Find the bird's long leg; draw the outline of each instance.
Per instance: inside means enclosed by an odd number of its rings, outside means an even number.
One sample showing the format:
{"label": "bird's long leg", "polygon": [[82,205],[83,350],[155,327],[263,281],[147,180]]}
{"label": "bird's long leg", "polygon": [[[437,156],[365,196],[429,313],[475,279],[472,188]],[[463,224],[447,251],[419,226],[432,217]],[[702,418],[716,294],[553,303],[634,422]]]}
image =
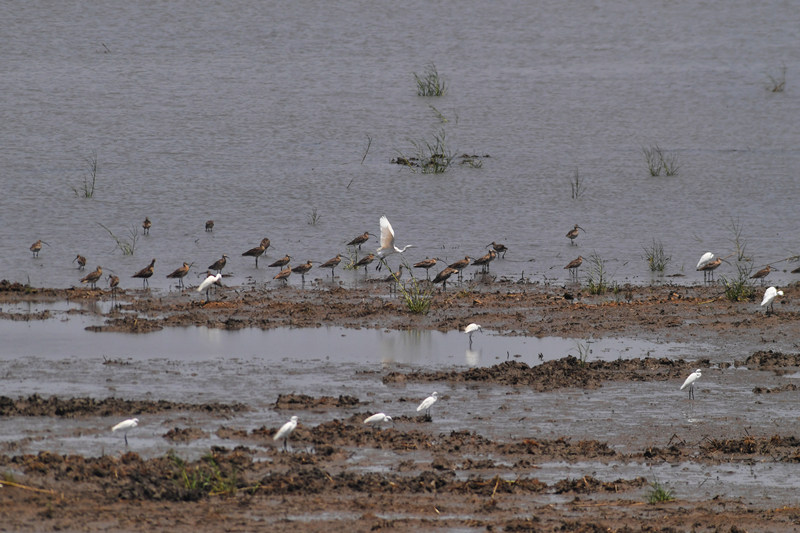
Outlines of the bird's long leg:
{"label": "bird's long leg", "polygon": [[689,390],[690,401],[694,399],[694,386],[695,385],[691,384]]}
{"label": "bird's long leg", "polygon": [[124,440],[127,448],[128,444],[127,437],[127,432],[125,432],[124,435]]}

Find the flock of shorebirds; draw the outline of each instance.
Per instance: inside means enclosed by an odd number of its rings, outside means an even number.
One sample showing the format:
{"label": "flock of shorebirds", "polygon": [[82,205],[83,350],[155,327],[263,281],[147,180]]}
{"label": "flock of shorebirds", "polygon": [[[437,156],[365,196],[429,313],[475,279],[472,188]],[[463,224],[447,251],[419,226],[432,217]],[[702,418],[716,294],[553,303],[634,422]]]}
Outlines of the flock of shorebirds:
{"label": "flock of shorebirds", "polygon": [[[427,280],[435,284],[441,283],[444,291],[449,279],[454,275],[461,279],[465,268],[471,265],[481,267],[483,273],[488,272],[490,263],[498,257],[505,257],[508,246],[493,241],[487,247],[489,252],[477,258],[465,257],[448,265],[437,273],[431,281],[429,269],[443,262],[438,258],[427,258],[414,264],[412,268],[425,269]],[[388,255],[395,253],[401,254],[415,245],[409,244],[399,249],[395,244],[395,232],[386,216],[382,216],[379,222],[380,226],[379,247],[374,253],[369,253],[359,259],[357,251],[350,267],[356,269],[364,266],[365,272],[368,266],[378,260],[377,271],[386,264],[385,259]],[[310,261],[291,267],[292,256],[286,255],[267,266],[281,269],[272,279],[286,282],[292,274],[300,274],[303,281],[316,262]],[[230,256],[223,253],[220,258],[208,267],[207,276],[196,290],[207,294],[212,285],[220,285],[223,270]],[[696,270],[704,273],[704,281],[714,281],[714,272],[729,256],[716,258],[712,252],[705,252],[697,263]],[[270,246],[270,238],[263,238],[259,245],[242,253],[242,257],[254,257],[256,269],[259,260]],[[143,288],[149,286],[149,278],[153,276],[156,259],[152,259],[148,265],[131,276],[143,280]],[[183,278],[188,274],[192,264],[184,262],[182,266],[167,274],[167,278],[176,279],[179,287],[184,288]],[[94,288],[103,275],[103,267],[97,266],[96,270],[85,275],[80,281]],[[355,250],[360,250],[373,234],[365,231],[345,244]],[[572,280],[577,281],[579,268],[585,260],[580,255],[562,268],[569,271]],[[341,253],[332,258],[318,264],[318,268],[331,270],[331,277],[335,275],[335,269],[343,260]],[[770,307],[774,298],[784,293],[771,286],[765,294],[765,301],[761,303]],[[773,269],[768,265],[752,275],[750,279],[759,280],[762,284]],[[583,228],[577,224],[565,234],[572,246]],[[403,274],[404,264],[398,270],[390,273],[383,281],[397,282]],[[118,287],[121,279],[112,273],[107,279],[113,293]],[[35,258],[39,253],[46,242],[38,240],[29,247]],[[88,261],[79,253],[73,261],[82,271]],[[147,216],[142,223],[143,235],[149,235],[152,222]],[[215,221],[209,219],[205,224],[205,232],[213,232]],[[799,267],[792,272],[800,272]]]}

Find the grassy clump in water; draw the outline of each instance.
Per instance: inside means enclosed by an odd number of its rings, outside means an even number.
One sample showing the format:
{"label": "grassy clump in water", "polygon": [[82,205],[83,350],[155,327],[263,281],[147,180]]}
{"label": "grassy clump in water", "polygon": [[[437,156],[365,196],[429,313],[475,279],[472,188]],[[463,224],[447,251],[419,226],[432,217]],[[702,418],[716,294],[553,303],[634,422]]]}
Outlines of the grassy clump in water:
{"label": "grassy clump in water", "polygon": [[651,489],[647,495],[647,501],[649,504],[653,504],[671,501],[675,499],[674,492],[670,489],[668,489],[663,485],[657,481],[651,482]]}
{"label": "grassy clump in water", "polygon": [[432,62],[426,66],[423,76],[421,76],[416,73],[413,74],[417,84],[418,96],[441,96],[445,94],[446,90],[446,85],[442,78],[441,78],[435,65]]}
{"label": "grassy clump in water", "polygon": [[644,257],[647,262],[649,267],[652,272],[656,272],[663,273],[667,265],[671,260],[671,256],[669,256],[665,253],[662,242],[653,239],[651,247],[643,247],[644,253],[645,253]]}

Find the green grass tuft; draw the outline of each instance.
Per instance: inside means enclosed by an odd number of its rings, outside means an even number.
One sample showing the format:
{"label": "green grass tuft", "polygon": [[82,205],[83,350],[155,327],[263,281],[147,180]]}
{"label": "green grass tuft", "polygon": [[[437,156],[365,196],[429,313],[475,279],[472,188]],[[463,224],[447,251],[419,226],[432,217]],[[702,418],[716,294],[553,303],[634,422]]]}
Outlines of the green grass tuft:
{"label": "green grass tuft", "polygon": [[649,267],[652,272],[656,272],[663,273],[667,265],[671,260],[671,256],[668,256],[665,252],[662,243],[653,239],[651,247],[643,247],[644,253],[645,253],[644,258],[647,262]]}
{"label": "green grass tuft", "polygon": [[647,501],[649,504],[653,504],[671,501],[675,499],[674,492],[670,489],[668,489],[663,485],[657,481],[651,482],[651,489],[647,495]]}
{"label": "green grass tuft", "polygon": [[417,86],[418,96],[443,96],[446,92],[446,85],[442,78],[441,78],[435,65],[432,62],[426,66],[423,75],[421,76],[416,73],[413,73]]}

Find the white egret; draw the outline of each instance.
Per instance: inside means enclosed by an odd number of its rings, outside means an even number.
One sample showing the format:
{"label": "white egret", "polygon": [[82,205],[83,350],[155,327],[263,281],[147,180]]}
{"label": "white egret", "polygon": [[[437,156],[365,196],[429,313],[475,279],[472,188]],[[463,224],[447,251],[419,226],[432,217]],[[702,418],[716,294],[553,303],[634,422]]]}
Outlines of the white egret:
{"label": "white egret", "polygon": [[417,408],[417,412],[424,410],[426,411],[426,417],[430,419],[430,409],[433,404],[438,400],[438,392],[433,392],[430,396],[423,400]]}
{"label": "white egret", "polygon": [[373,415],[365,419],[363,423],[368,425],[372,425],[374,428],[385,422],[390,422],[394,424],[392,417],[385,414],[381,412]]}
{"label": "white egret", "polygon": [[213,275],[209,272],[206,278],[201,283],[196,290],[198,292],[206,291],[206,300],[209,300],[209,292],[212,285],[216,285],[221,286],[221,282],[222,274],[220,273]]}
{"label": "white egret", "polygon": [[284,440],[283,447],[284,451],[288,450],[287,449],[287,444],[289,435],[296,429],[297,425],[298,417],[293,415],[290,420],[283,425],[276,433],[273,438],[274,441],[278,441],[282,439]]}
{"label": "white egret", "polygon": [[[394,231],[387,217],[385,215],[380,218],[380,226],[381,230],[380,239],[380,246],[377,250],[377,256],[382,260],[388,255],[395,253],[402,253],[407,249],[413,247],[413,245],[409,244],[402,248],[398,248],[395,244],[395,236]],[[380,270],[380,264],[377,269]]]}
{"label": "white egret", "polygon": [[680,388],[681,391],[688,386],[689,388],[689,395],[690,399],[694,399],[694,382],[698,380],[701,376],[701,369],[697,369],[697,370],[688,376]]}
{"label": "white egret", "polygon": [[760,305],[762,306],[767,306],[767,314],[770,314],[770,312],[775,312],[773,307],[774,301],[777,296],[783,296],[784,292],[781,290],[777,290],[774,286],[770,286],[772,287],[767,288],[764,294],[763,299]]}
{"label": "white egret", "polygon": [[471,323],[465,327],[464,332],[468,335],[470,347],[471,347],[472,343],[472,336],[475,331],[482,331],[482,327],[478,324],[475,323]]}
{"label": "white egret", "polygon": [[120,430],[124,432],[124,438],[126,446],[128,445],[127,436],[127,431],[138,426],[139,420],[138,418],[131,418],[133,419],[128,419],[121,422],[112,427],[112,432],[117,432],[115,431]]}

